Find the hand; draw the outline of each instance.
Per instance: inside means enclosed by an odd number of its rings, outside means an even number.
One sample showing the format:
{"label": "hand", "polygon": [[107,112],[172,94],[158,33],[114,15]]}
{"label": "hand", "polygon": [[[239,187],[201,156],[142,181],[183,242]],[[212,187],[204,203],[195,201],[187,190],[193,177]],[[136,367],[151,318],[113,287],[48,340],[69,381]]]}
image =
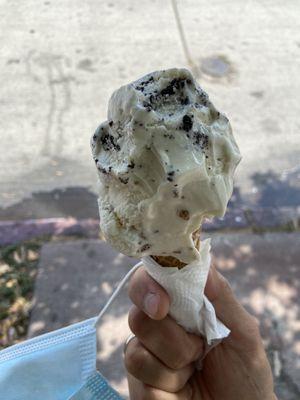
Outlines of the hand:
{"label": "hand", "polygon": [[128,374],[129,391],[131,400],[257,400],[276,400],[273,390],[273,380],[271,370],[262,343],[257,320],[248,313],[237,300],[225,278],[212,267],[210,271],[206,287],[206,294],[216,310],[217,317],[231,330],[231,334],[207,354],[203,363],[203,368],[200,372],[195,369],[194,363],[203,353],[204,344],[202,339],[198,336],[186,333],[168,314],[169,306],[169,299],[167,293],[141,268],[135,273],[130,282],[129,295],[135,305],[129,312],[129,326],[136,337],[130,341],[125,352],[125,363]]}

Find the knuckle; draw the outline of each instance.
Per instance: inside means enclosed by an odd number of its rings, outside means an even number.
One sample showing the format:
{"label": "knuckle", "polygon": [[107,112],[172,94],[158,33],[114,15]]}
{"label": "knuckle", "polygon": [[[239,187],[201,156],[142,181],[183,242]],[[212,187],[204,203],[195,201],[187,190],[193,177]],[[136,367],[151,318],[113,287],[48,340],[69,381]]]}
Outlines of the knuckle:
{"label": "knuckle", "polygon": [[140,336],[143,331],[144,324],[147,318],[147,316],[140,310],[136,307],[134,306],[130,309],[128,317],[128,323],[131,330],[136,336]]}
{"label": "knuckle", "polygon": [[148,357],[148,353],[146,349],[142,346],[141,346],[137,340],[131,340],[133,341],[129,344],[125,353],[125,360],[124,360],[127,371],[134,376],[134,377],[139,378],[141,372],[145,366],[145,363]]}
{"label": "knuckle", "polygon": [[232,288],[231,287],[228,280],[222,275],[220,275],[220,284],[221,290],[225,292],[226,293],[230,293],[232,292]]}
{"label": "knuckle", "polygon": [[260,351],[263,347],[263,344],[261,336],[260,331],[259,323],[257,319],[251,315],[249,315],[248,323],[246,324],[246,328],[243,333],[244,339],[246,339],[245,346],[245,351],[247,348],[250,352],[250,353],[254,352],[255,354]]}
{"label": "knuckle", "polygon": [[249,358],[249,364],[248,362],[249,367],[249,371],[251,371],[251,374],[262,377],[263,376],[272,376],[272,374],[270,366],[266,356],[265,352],[261,350],[258,350],[252,353],[252,357]]}
{"label": "knuckle", "polygon": [[261,337],[260,334],[260,330],[259,321],[254,316],[250,315],[249,318],[248,333],[249,337],[251,337],[254,342],[260,342]]}
{"label": "knuckle", "polygon": [[191,351],[187,349],[185,351],[181,351],[177,353],[175,358],[171,361],[171,363],[170,367],[173,369],[177,370],[181,369],[187,365],[190,364],[192,356]]}
{"label": "knuckle", "polygon": [[202,347],[200,342],[195,342],[191,340],[186,345],[176,352],[176,359],[174,360],[172,368],[176,370],[181,369],[185,367],[190,364],[198,358],[200,357],[202,351]]}
{"label": "knuckle", "polygon": [[250,316],[250,323],[252,327],[252,329],[256,331],[257,333],[258,335],[260,331],[260,325],[259,321],[255,316],[251,315]]}

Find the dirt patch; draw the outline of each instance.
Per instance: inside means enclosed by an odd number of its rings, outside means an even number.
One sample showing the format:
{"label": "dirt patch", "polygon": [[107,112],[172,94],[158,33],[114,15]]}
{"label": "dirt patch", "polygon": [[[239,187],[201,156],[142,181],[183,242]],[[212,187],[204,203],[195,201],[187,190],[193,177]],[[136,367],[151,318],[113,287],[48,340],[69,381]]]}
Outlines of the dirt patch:
{"label": "dirt patch", "polygon": [[37,266],[39,258],[39,253],[42,242],[37,241],[33,241],[18,245],[8,246],[0,250],[0,349],[4,348],[25,339],[27,332],[35,279],[37,271]]}

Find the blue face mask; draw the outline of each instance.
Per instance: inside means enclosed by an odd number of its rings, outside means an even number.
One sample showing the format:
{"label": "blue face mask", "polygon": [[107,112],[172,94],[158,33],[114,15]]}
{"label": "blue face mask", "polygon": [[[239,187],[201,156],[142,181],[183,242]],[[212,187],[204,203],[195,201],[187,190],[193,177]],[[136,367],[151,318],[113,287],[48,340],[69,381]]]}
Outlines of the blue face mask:
{"label": "blue face mask", "polygon": [[120,395],[110,387],[106,380],[96,369],[96,326],[130,276],[142,264],[139,263],[129,271],[99,315],[99,316],[37,337],[20,344],[15,345],[0,352],[0,398],[7,400],[117,400],[121,399]]}

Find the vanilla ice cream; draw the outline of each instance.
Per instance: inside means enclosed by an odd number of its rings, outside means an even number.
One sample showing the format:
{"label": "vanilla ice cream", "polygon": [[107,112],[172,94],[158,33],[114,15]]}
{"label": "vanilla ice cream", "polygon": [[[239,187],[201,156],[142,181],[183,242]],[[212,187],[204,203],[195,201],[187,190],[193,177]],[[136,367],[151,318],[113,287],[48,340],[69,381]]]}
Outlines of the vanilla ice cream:
{"label": "vanilla ice cream", "polygon": [[171,69],[152,73],[115,91],[109,102],[107,121],[103,122],[97,129],[91,140],[92,153],[99,173],[99,208],[101,229],[108,242],[119,251],[130,256],[139,257],[148,255],[171,256],[187,264],[199,258],[199,254],[191,235],[200,227],[204,217],[223,216],[233,189],[233,175],[240,158],[239,150],[233,136],[229,120],[215,108],[188,70],[184,69]]}

